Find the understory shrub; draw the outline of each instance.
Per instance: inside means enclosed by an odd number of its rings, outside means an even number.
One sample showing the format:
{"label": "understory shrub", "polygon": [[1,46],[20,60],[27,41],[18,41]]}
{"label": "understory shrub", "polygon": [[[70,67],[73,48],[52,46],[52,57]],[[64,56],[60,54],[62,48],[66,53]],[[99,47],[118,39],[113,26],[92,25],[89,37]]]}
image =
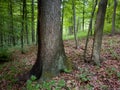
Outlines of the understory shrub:
{"label": "understory shrub", "polygon": [[11,57],[12,53],[9,49],[8,51],[8,48],[0,48],[0,62],[3,61],[7,61],[11,60]]}

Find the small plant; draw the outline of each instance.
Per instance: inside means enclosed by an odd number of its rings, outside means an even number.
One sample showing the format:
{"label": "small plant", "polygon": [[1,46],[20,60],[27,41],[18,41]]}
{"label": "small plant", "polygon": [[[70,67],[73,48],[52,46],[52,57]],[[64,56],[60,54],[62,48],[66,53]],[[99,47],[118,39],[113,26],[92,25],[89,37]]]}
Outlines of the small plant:
{"label": "small plant", "polygon": [[120,81],[120,72],[117,72],[117,76],[119,79]]}
{"label": "small plant", "polygon": [[65,81],[64,80],[60,80],[57,85],[56,90],[61,90],[61,88],[65,86]]}
{"label": "small plant", "polygon": [[93,90],[93,86],[89,84],[85,85],[81,85],[80,87],[80,90]]}
{"label": "small plant", "polygon": [[61,81],[56,82],[53,80],[49,82],[43,82],[45,83],[41,84],[40,88],[43,89],[47,90],[51,90],[53,88],[56,90],[61,90],[61,88],[65,86],[65,81],[63,80],[59,80]]}
{"label": "small plant", "polygon": [[79,77],[82,82],[86,82],[90,80],[90,79],[87,74],[88,73],[82,73],[84,74],[80,74]]}
{"label": "small plant", "polygon": [[117,58],[115,59],[119,60],[119,56],[114,50],[110,48],[109,50],[113,58]]}
{"label": "small plant", "polygon": [[36,78],[35,76],[31,76],[31,79],[27,81],[26,89],[29,90],[51,90],[53,88],[56,90],[61,90],[61,88],[65,86],[65,81],[63,80],[61,80],[57,82],[53,80],[49,82],[44,82],[40,84],[36,82],[33,82],[37,79]]}
{"label": "small plant", "polygon": [[90,74],[87,69],[80,69],[81,74],[79,75],[78,76],[81,81],[81,82],[85,82],[90,81],[89,74],[90,76]]}
{"label": "small plant", "polygon": [[102,85],[101,88],[103,90],[108,90],[108,86],[106,85]]}
{"label": "small plant", "polygon": [[113,75],[116,76],[120,81],[120,73],[116,68],[112,67],[111,68],[107,68],[107,70],[106,70],[109,77],[112,77]]}
{"label": "small plant", "polygon": [[116,74],[116,68],[112,67],[113,68],[107,68],[107,70],[106,70],[109,76],[114,75],[112,74]]}
{"label": "small plant", "polygon": [[31,76],[30,80],[27,80],[27,87],[26,85],[27,90],[40,90],[40,84],[32,82],[37,79],[36,78],[35,76]]}
{"label": "small plant", "polygon": [[49,82],[43,82],[43,84],[39,87],[42,89],[51,90],[51,88],[55,83],[55,81],[51,81]]}

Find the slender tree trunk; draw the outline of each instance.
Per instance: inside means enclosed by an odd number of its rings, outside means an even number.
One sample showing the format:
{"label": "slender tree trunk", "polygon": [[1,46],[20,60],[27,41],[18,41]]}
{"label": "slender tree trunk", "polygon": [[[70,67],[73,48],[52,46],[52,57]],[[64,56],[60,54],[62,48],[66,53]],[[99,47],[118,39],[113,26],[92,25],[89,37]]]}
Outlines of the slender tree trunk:
{"label": "slender tree trunk", "polygon": [[62,19],[61,24],[61,31],[63,31],[63,27],[64,19],[64,8],[65,4],[63,0],[61,0],[61,4],[63,8],[62,7],[61,14],[61,21]]}
{"label": "slender tree trunk", "polygon": [[94,36],[94,41],[93,48],[92,59],[96,65],[100,65],[100,53],[102,42],[103,31],[104,25],[105,16],[106,12],[107,4],[108,0],[101,0],[99,3],[97,16],[96,21],[95,29]]}
{"label": "slender tree trunk", "polygon": [[93,19],[96,8],[98,1],[99,0],[95,0],[95,4],[93,5],[93,9],[91,15],[89,26],[88,32],[89,30],[90,32],[91,37],[92,35],[92,27]]}
{"label": "slender tree trunk", "polygon": [[83,13],[82,24],[82,28],[84,32],[84,21],[85,17],[84,19],[85,9],[85,0],[83,0]]}
{"label": "slender tree trunk", "polygon": [[111,34],[113,35],[115,32],[115,24],[116,12],[117,4],[117,0],[114,0],[114,8],[112,20],[112,27]]}
{"label": "slender tree trunk", "polygon": [[0,35],[1,47],[3,47],[3,34],[1,33]]}
{"label": "slender tree trunk", "polygon": [[96,0],[94,6],[93,5],[93,10],[91,14],[90,22],[89,25],[88,32],[86,40],[85,48],[84,53],[84,60],[86,63],[86,58],[87,48],[89,40],[90,33],[90,31],[92,36],[92,23],[94,15],[94,14],[98,0]]}
{"label": "slender tree trunk", "polygon": [[34,22],[34,0],[32,0],[31,8],[32,10],[32,20],[31,25],[32,23],[31,27],[32,31],[32,43],[36,42],[35,41],[35,34],[34,25],[35,27]]}
{"label": "slender tree trunk", "polygon": [[72,4],[73,14],[73,23],[74,33],[75,45],[76,50],[78,46],[77,39],[76,26],[76,13],[75,8],[75,4],[74,0],[72,0]]}
{"label": "slender tree trunk", "polygon": [[[73,35],[73,25],[71,25],[67,28],[69,28],[69,35]],[[70,19],[69,17],[69,22],[72,23],[73,23],[73,17],[71,17]]]}
{"label": "slender tree trunk", "polygon": [[9,6],[10,18],[10,29],[12,33],[11,32],[12,43],[15,47],[16,43],[15,42],[15,37],[13,25],[13,9],[12,0],[9,1]]}
{"label": "slender tree trunk", "polygon": [[[42,80],[47,80],[59,74],[60,70],[65,68],[65,64],[66,58],[63,45],[62,36],[61,26],[60,19],[60,6],[61,8],[60,4],[61,4],[60,0],[38,0],[38,10],[39,8],[38,15],[38,33],[38,53],[36,62],[32,68],[30,72],[30,76],[33,75],[37,77],[38,80],[41,77]],[[42,77],[41,75],[42,73]]]}
{"label": "slender tree trunk", "polygon": [[27,14],[27,5],[26,0],[24,0],[24,4],[25,12],[24,11],[25,15],[25,18],[24,16],[25,20],[25,24],[26,36],[26,41],[28,45],[29,43],[29,36],[28,38],[29,34],[28,28],[27,21],[28,23]]}
{"label": "slender tree trunk", "polygon": [[79,25],[80,19],[79,17],[77,21],[76,32],[80,31],[79,30]]}
{"label": "slender tree trunk", "polygon": [[21,53],[25,53],[23,52],[24,42],[24,34],[25,22],[25,0],[23,0],[22,13],[22,22],[21,35],[21,49],[22,49]]}

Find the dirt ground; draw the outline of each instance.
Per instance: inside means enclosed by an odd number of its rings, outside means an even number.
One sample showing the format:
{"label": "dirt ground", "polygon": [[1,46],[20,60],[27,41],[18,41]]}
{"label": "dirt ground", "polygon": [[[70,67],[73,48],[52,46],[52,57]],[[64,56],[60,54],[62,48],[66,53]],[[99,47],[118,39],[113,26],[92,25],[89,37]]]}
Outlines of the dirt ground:
{"label": "dirt ground", "polygon": [[[63,88],[63,90],[105,90],[120,90],[120,35],[110,36],[106,35],[103,37],[103,41],[101,53],[101,57],[105,59],[104,60],[99,67],[88,63],[85,63],[83,59],[83,55],[85,43],[85,39],[80,39],[78,49],[75,49],[75,44],[74,40],[68,40],[64,41],[64,45],[66,54],[68,58],[68,59],[72,60],[73,64],[73,69],[71,72],[67,73],[60,73],[59,76],[54,77],[52,80],[59,80],[64,79],[66,84],[66,87],[70,88],[68,89]],[[15,51],[13,54],[13,60],[9,62],[7,62],[0,64],[0,90],[22,90],[22,89],[25,85],[25,83],[20,83],[22,84],[15,83],[16,79],[17,76],[24,72],[27,72],[31,68],[34,63],[36,59],[37,52],[37,48],[33,46],[31,46],[28,51],[24,54],[21,54],[19,51]],[[93,39],[90,39],[88,48],[87,55],[88,61],[89,59],[91,54],[92,40]]]}

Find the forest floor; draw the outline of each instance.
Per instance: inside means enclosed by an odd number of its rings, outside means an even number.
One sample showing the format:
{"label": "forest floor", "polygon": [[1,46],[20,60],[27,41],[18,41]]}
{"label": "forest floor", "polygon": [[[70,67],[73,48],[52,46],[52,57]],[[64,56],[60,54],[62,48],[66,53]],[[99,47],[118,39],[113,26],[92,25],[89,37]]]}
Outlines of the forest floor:
{"label": "forest floor", "polygon": [[[68,58],[68,59],[72,60],[73,64],[73,68],[74,67],[72,71],[67,73],[61,73],[56,77],[55,77],[51,80],[55,80],[56,82],[62,79],[63,80],[65,81],[65,86],[61,89],[54,89],[54,85],[52,90],[120,90],[120,35],[111,36],[105,35],[103,38],[103,42],[102,46],[101,55],[104,60],[101,64],[100,66],[96,66],[89,63],[84,63],[83,56],[85,43],[85,39],[83,39],[79,40],[79,45],[78,49],[75,49],[75,45],[74,40],[68,40],[64,41],[65,51]],[[9,62],[7,62],[0,64],[0,90],[27,90],[23,87],[25,87],[26,83],[16,83],[17,77],[19,75],[30,70],[36,59],[37,52],[37,48],[33,46],[31,46],[28,51],[27,50],[25,54],[21,54],[19,50],[16,50],[13,54],[12,56],[13,60]],[[92,39],[90,39],[87,55],[88,61],[90,57],[92,43]],[[40,90],[45,90],[43,89],[42,89]]]}

